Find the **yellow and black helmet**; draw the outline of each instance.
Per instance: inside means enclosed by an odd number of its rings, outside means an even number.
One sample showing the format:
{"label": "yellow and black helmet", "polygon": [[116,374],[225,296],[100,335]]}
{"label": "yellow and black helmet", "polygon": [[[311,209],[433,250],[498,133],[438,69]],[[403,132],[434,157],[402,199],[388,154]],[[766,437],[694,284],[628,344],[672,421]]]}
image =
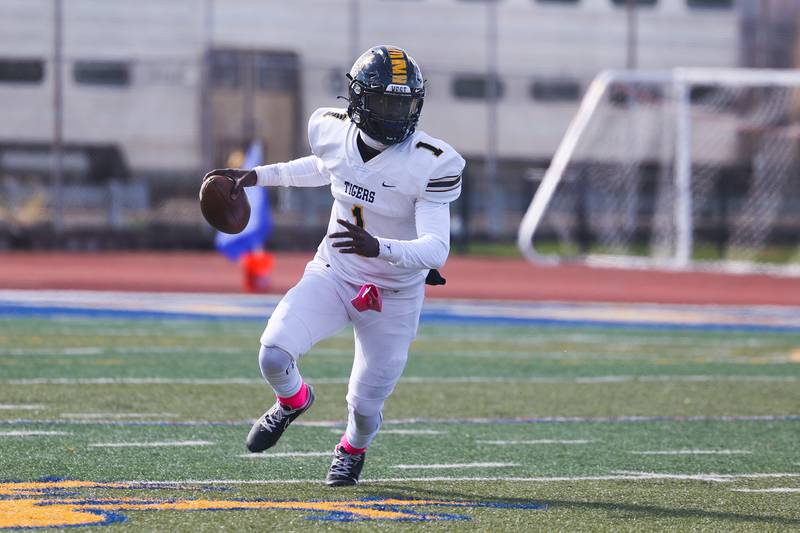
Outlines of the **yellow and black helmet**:
{"label": "yellow and black helmet", "polygon": [[370,48],[358,58],[347,76],[350,81],[348,114],[350,118],[365,134],[382,143],[389,145],[402,142],[414,132],[421,113],[425,92],[425,84],[421,70],[415,60],[402,49],[394,46],[381,45]]}

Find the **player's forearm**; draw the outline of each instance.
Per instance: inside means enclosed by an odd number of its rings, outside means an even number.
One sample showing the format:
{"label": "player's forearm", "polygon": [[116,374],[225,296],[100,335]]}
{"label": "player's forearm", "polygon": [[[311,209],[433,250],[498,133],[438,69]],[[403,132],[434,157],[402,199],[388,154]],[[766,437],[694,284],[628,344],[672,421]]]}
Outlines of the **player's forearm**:
{"label": "player's forearm", "polygon": [[415,205],[415,215],[418,238],[411,240],[397,240],[378,237],[380,248],[378,257],[398,266],[407,268],[436,269],[443,267],[449,253],[450,220],[449,205],[420,199]]}
{"label": "player's forearm", "polygon": [[398,266],[406,268],[431,269],[437,269],[443,267],[449,253],[449,242],[443,241],[440,237],[432,235],[423,235],[422,237],[412,240],[397,240],[378,237],[380,247],[379,258]]}
{"label": "player's forearm", "polygon": [[322,168],[317,157],[312,155],[287,162],[254,167],[257,177],[256,185],[265,186],[308,187],[316,187],[330,184],[329,176]]}

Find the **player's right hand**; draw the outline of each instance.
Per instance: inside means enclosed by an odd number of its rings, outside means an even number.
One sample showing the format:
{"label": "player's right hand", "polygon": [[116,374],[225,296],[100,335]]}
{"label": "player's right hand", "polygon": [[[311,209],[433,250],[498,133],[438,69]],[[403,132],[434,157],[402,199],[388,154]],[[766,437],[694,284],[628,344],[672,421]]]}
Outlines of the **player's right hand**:
{"label": "player's right hand", "polygon": [[220,175],[225,176],[234,180],[237,180],[250,172],[250,170],[244,169],[225,168],[223,169],[215,169],[210,171],[204,175],[203,180],[204,181],[213,175]]}
{"label": "player's right hand", "polygon": [[257,176],[255,170],[241,169],[226,168],[224,169],[215,169],[209,172],[204,176],[203,181],[214,175],[222,175],[234,180],[236,182],[231,191],[231,198],[236,199],[244,188],[245,187],[255,186],[257,182]]}

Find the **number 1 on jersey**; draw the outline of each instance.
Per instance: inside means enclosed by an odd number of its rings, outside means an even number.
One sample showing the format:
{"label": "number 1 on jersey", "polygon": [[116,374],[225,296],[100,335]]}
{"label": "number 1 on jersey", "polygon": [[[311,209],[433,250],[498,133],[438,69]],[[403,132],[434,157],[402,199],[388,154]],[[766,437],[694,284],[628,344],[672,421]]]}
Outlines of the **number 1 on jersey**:
{"label": "number 1 on jersey", "polygon": [[352,209],[352,213],[355,219],[355,224],[361,228],[364,228],[364,223],[362,210],[361,206],[356,205]]}

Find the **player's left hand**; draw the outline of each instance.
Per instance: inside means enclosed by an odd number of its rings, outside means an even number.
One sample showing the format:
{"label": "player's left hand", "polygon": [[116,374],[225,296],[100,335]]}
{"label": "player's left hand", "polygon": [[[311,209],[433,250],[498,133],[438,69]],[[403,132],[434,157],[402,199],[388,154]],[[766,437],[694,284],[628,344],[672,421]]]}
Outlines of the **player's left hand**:
{"label": "player's left hand", "polygon": [[345,227],[347,231],[332,233],[328,237],[334,239],[350,239],[348,240],[336,241],[331,246],[335,248],[340,248],[339,253],[345,253],[356,254],[368,257],[377,257],[379,254],[379,241],[368,232],[362,228],[343,219],[337,219],[338,223]]}

